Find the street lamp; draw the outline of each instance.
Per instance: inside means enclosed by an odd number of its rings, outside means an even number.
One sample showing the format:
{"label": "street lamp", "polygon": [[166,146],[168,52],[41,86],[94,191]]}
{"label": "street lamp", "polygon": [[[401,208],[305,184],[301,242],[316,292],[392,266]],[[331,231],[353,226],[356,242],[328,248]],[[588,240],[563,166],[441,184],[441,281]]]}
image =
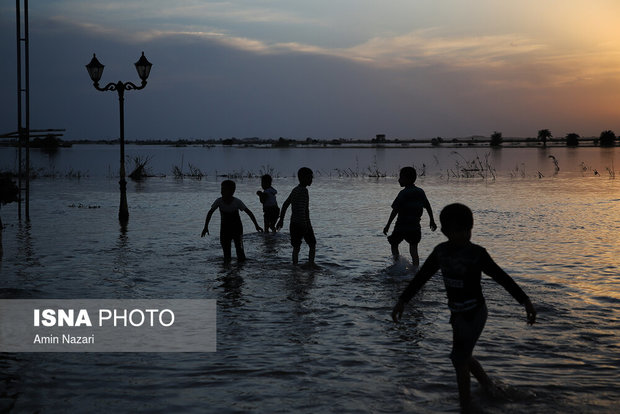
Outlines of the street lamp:
{"label": "street lamp", "polygon": [[117,91],[119,99],[120,127],[120,194],[119,221],[123,224],[127,224],[128,220],[128,209],[126,193],[125,167],[124,138],[124,92],[127,90],[138,90],[142,89],[146,86],[152,65],[147,59],[143,51],[140,58],[135,64],[136,69],[141,80],[141,85],[138,86],[131,82],[125,82],[109,83],[103,88],[99,86],[99,81],[103,73],[104,65],[100,63],[94,54],[90,62],[86,67],[95,88],[100,91]]}

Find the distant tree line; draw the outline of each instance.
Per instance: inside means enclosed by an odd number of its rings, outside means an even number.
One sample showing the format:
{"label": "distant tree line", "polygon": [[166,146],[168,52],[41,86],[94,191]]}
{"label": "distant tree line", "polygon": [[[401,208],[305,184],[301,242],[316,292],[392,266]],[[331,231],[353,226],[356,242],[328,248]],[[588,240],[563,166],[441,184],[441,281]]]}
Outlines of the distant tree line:
{"label": "distant tree line", "polygon": [[[281,137],[277,139],[256,137],[250,138],[201,139],[151,140],[142,139],[136,140],[125,140],[126,144],[149,145],[169,145],[178,146],[197,145],[210,146],[214,145],[235,146],[267,145],[280,148],[311,145],[338,146],[345,144],[371,144],[379,146],[390,144],[429,143],[433,146],[439,146],[446,143],[473,145],[477,143],[489,142],[491,147],[498,147],[507,142],[540,142],[544,148],[553,137],[550,129],[540,129],[535,137],[520,139],[515,138],[504,140],[502,132],[494,130],[489,139],[483,136],[473,136],[466,138],[454,138],[449,140],[438,136],[431,139],[386,139],[385,134],[378,134],[374,139],[316,139],[308,137],[304,140],[300,140]],[[119,139],[107,140],[89,140],[85,139],[64,141],[59,138],[60,134],[47,134],[31,138],[30,147],[52,152],[63,147],[69,147],[73,144],[99,144],[114,145],[119,143]],[[597,139],[590,137],[586,140],[602,147],[612,147],[616,145],[617,138],[613,130],[604,130]],[[557,138],[556,142],[564,141],[567,146],[578,146],[581,140],[585,140],[579,134],[572,132],[567,134],[562,138]],[[19,144],[18,139],[11,139],[4,143],[0,142],[0,145],[15,146]],[[7,136],[0,136],[0,138],[11,138]]]}
{"label": "distant tree line", "polygon": [[[606,130],[600,133],[599,138],[594,140],[595,143],[602,147],[612,147],[616,145],[617,138],[615,134],[612,130]],[[542,129],[538,131],[537,140],[541,142],[544,148],[547,144],[547,141],[554,137],[549,129]],[[581,138],[579,134],[572,132],[565,135],[564,139],[567,146],[578,146]],[[494,147],[500,146],[503,142],[502,133],[495,130],[491,136],[490,145]]]}

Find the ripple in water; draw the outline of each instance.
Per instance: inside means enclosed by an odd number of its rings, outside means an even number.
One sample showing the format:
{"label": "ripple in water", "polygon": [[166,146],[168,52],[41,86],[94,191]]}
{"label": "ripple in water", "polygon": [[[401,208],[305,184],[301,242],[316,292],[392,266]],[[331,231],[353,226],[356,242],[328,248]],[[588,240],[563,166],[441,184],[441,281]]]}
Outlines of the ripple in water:
{"label": "ripple in water", "polygon": [[[216,220],[212,221],[211,236],[199,238],[206,209],[218,191],[218,182],[160,179],[147,182],[138,193],[130,193],[130,222],[126,233],[121,233],[115,220],[118,199],[115,186],[94,177],[76,184],[73,180],[37,180],[33,185],[32,224],[20,225],[7,209],[3,209],[4,241],[0,294],[1,298],[203,298],[218,299],[218,352],[206,354],[3,354],[0,363],[0,408],[20,412],[109,412],[401,412],[430,413],[457,412],[458,401],[453,370],[448,358],[452,340],[441,280],[434,276],[408,307],[402,323],[394,324],[389,315],[393,304],[413,273],[404,262],[399,269],[390,269],[389,246],[381,232],[389,214],[389,204],[399,189],[391,178],[381,180],[318,178],[310,189],[311,215],[318,241],[317,259],[320,269],[312,270],[291,266],[288,234],[245,234],[248,262],[226,266],[222,262]],[[593,187],[587,178],[553,182],[501,179],[491,183],[470,184],[428,178],[421,181],[437,215],[442,206],[455,200],[470,204],[475,214],[474,241],[486,247],[494,258],[528,291],[539,311],[539,324],[526,326],[525,313],[503,289],[487,279],[483,285],[491,315],[475,352],[491,376],[504,384],[506,395],[492,399],[473,385],[474,402],[487,413],[556,412],[614,412],[620,401],[618,388],[619,266],[617,205],[618,183]],[[259,185],[257,179],[240,180],[236,194],[257,214],[261,210],[254,194]],[[427,217],[423,217],[423,239],[419,249],[423,260],[444,236],[428,229]],[[293,177],[277,179],[280,201],[295,184]],[[75,209],[68,205],[81,202],[99,204],[98,209]],[[302,262],[308,251],[302,246]],[[62,202],[56,197],[62,188]]]}

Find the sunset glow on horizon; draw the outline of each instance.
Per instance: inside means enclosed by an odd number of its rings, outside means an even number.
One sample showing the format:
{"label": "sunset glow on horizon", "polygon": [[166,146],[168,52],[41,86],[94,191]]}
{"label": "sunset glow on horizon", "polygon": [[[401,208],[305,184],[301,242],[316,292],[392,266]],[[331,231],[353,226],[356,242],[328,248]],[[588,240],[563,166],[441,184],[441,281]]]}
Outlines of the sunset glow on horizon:
{"label": "sunset glow on horizon", "polygon": [[[30,5],[33,91],[34,119],[42,127],[65,127],[69,138],[114,136],[113,128],[82,108],[97,107],[99,111],[113,111],[112,106],[86,92],[90,86],[82,74],[84,62],[96,51],[107,67],[103,77],[132,76],[131,59],[144,49],[154,66],[147,93],[135,97],[142,107],[130,120],[138,125],[155,119],[143,138],[256,136],[267,137],[364,138],[381,132],[393,137],[465,136],[502,131],[505,136],[534,136],[539,128],[549,128],[556,137],[571,132],[592,137],[607,129],[620,129],[620,29],[615,20],[620,14],[620,3],[611,0],[494,2],[487,0],[465,1],[318,1],[311,4],[299,1],[178,1],[121,1],[93,2],[62,0]],[[2,51],[8,64],[2,66],[2,111],[14,113],[15,52],[14,5],[1,5]],[[63,92],[71,104],[43,111],[46,99]],[[1,130],[13,130],[13,116],[0,123]],[[50,62],[45,75],[37,62]],[[173,115],[174,125],[162,120]],[[202,116],[198,108],[209,108]]]}

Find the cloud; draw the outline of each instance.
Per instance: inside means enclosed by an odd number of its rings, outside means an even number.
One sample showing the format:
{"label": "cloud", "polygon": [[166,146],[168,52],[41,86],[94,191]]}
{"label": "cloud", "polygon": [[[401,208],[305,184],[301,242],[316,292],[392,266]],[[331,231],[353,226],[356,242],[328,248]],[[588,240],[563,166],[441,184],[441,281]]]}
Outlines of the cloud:
{"label": "cloud", "polygon": [[[584,135],[584,127],[600,129],[605,119],[618,119],[618,111],[610,105],[620,89],[619,54],[610,42],[588,47],[560,47],[549,40],[516,33],[479,36],[451,34],[439,27],[400,34],[375,36],[349,47],[329,47],[301,41],[286,41],[204,24],[183,27],[164,23],[147,30],[137,25],[125,25],[120,29],[92,20],[57,17],[44,20],[31,18],[32,54],[34,71],[45,61],[46,73],[33,73],[33,106],[33,119],[37,125],[68,127],[68,137],[113,137],[117,127],[113,121],[118,109],[112,96],[97,96],[83,68],[94,50],[110,68],[107,75],[132,80],[136,75],[131,64],[142,49],[156,65],[146,91],[128,95],[127,133],[152,138],[185,136],[204,137],[250,136],[335,137],[373,136],[380,132],[403,137],[456,136],[500,130],[507,135],[523,135],[544,127],[573,129]],[[14,87],[7,82],[7,100],[3,103],[4,113],[12,113]],[[61,97],[55,105],[46,105],[50,96]],[[5,80],[14,80],[14,75],[7,66]],[[9,114],[5,130],[12,129],[13,117]],[[13,50],[12,41],[2,50]],[[2,30],[12,36],[7,24]]]}
{"label": "cloud", "polygon": [[157,23],[168,22],[179,25],[190,25],[194,22],[223,22],[246,23],[279,24],[303,24],[322,25],[320,20],[302,16],[298,12],[278,9],[276,4],[271,8],[268,2],[235,2],[231,1],[177,0],[173,2],[166,0],[132,1],[122,0],[90,1],[86,2],[82,0],[62,0],[50,5],[50,10],[63,11],[63,15],[70,15],[74,17],[92,18],[94,16],[105,24],[118,26],[118,23],[123,23],[134,20],[144,26],[145,22]]}
{"label": "cloud", "polygon": [[569,85],[599,83],[608,80],[615,83],[620,77],[620,54],[611,42],[590,46],[587,51],[567,49],[516,33],[479,36],[446,35],[441,28],[416,30],[406,34],[376,37],[347,48],[331,48],[300,42],[287,42],[269,41],[255,37],[239,36],[218,28],[188,27],[181,30],[162,27],[156,29],[142,30],[133,27],[121,30],[93,22],[79,23],[61,16],[49,19],[66,30],[84,32],[123,43],[138,44],[172,41],[177,42],[215,44],[233,50],[271,56],[290,54],[334,58],[389,71],[406,71],[413,68],[435,68],[443,73],[468,72],[478,84],[498,89],[526,88],[530,89],[559,88]]}
{"label": "cloud", "polygon": [[134,43],[174,37],[185,37],[189,40],[202,39],[215,42],[242,50],[268,54],[274,54],[294,52],[337,57],[386,67],[401,65],[417,66],[441,63],[454,66],[495,65],[506,61],[516,56],[528,54],[545,49],[543,45],[517,35],[507,35],[472,37],[444,37],[434,34],[434,30],[415,31],[405,35],[386,37],[377,37],[355,46],[347,48],[330,48],[299,42],[270,42],[260,39],[233,35],[226,31],[218,30],[177,30],[173,29],[133,30],[110,28],[107,24],[81,23],[61,17],[54,17],[50,20],[66,25],[76,27],[94,34],[112,37],[119,41]]}
{"label": "cloud", "polygon": [[[232,2],[184,2],[190,4],[182,5],[177,5],[172,8],[163,7],[160,12],[156,12],[155,16],[176,19],[185,19],[226,20],[235,22],[254,23],[274,23],[297,24],[322,24],[319,20],[303,17],[299,14],[271,8],[265,6],[261,7],[249,6],[246,4],[239,5]],[[164,4],[168,5],[167,0]]]}
{"label": "cloud", "polygon": [[518,35],[472,36],[444,37],[435,30],[427,29],[413,32],[403,35],[391,37],[376,37],[360,45],[345,50],[345,54],[353,58],[388,66],[395,65],[428,65],[441,63],[445,65],[456,66],[497,65],[502,64],[516,56],[525,55],[544,49],[544,45]]}

